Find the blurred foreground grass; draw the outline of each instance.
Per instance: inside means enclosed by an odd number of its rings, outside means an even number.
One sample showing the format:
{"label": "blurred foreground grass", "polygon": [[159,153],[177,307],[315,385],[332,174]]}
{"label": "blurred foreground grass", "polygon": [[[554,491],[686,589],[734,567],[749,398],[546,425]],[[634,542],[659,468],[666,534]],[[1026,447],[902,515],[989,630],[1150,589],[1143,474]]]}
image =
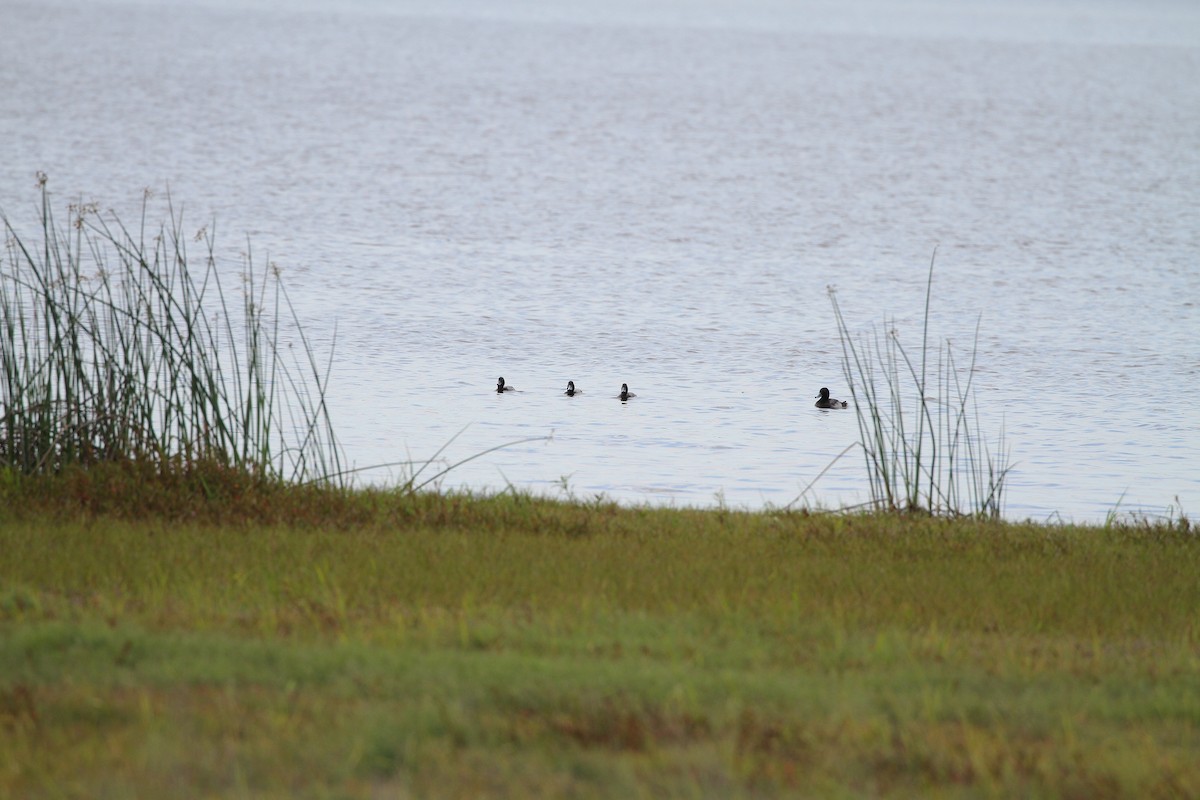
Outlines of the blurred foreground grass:
{"label": "blurred foreground grass", "polygon": [[611,797],[916,796],[1171,797],[1200,796],[1200,541],[1185,521],[1093,527],[1022,525],[922,517],[625,509],[606,503],[566,504],[510,494],[489,498],[288,488],[219,470],[167,483],[121,468],[0,481],[0,797]]}

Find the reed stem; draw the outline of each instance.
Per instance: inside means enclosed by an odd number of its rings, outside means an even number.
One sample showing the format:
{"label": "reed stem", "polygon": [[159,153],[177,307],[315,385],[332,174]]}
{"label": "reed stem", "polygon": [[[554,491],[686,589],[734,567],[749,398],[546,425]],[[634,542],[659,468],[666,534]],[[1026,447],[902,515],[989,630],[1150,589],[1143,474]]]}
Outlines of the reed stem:
{"label": "reed stem", "polygon": [[843,369],[855,410],[872,503],[877,509],[956,516],[998,517],[1002,514],[1005,483],[1010,467],[1002,426],[993,452],[979,433],[980,423],[973,382],[978,352],[979,320],[976,325],[969,366],[963,378],[948,340],[937,347],[936,377],[929,378],[930,357],[929,330],[935,251],[929,266],[919,358],[909,355],[892,323],[885,320],[886,334],[852,335],[832,286],[829,293],[843,351]]}

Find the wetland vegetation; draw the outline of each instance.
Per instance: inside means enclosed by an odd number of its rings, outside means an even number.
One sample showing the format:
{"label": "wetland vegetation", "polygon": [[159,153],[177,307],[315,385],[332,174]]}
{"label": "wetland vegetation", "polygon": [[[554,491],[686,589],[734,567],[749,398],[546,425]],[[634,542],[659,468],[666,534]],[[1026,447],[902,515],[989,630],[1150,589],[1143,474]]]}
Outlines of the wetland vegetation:
{"label": "wetland vegetation", "polygon": [[148,236],[102,225],[87,211],[62,232],[45,216],[46,242],[25,246],[9,227],[3,321],[4,417],[0,479],[0,797],[628,797],[909,796],[1175,797],[1200,795],[1200,543],[1184,515],[1159,520],[1113,519],[1101,527],[1002,522],[989,512],[938,514],[937,467],[907,473],[920,489],[872,514],[623,507],[603,500],[560,502],[511,491],[494,496],[352,488],[337,480],[336,444],[323,407],[320,362],[308,351],[284,364],[263,283],[248,284],[242,310],[228,309],[213,272],[191,273],[178,223]]}
{"label": "wetland vegetation", "polygon": [[910,796],[1179,797],[1200,793],[1200,583],[1200,544],[1185,520],[1088,528],[894,514],[856,515],[621,508],[607,503],[562,503],[511,493],[491,497],[290,487],[220,472],[193,486],[172,485],[102,467],[65,476],[5,480],[0,527],[0,792],[7,797],[147,796],[366,797]]}

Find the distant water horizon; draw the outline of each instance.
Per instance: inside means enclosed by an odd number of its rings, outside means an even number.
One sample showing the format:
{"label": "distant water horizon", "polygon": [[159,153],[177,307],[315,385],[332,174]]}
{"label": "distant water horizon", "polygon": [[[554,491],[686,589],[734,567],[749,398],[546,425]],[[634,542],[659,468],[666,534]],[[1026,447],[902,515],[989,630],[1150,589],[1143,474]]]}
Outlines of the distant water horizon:
{"label": "distant water horizon", "polygon": [[[235,272],[248,246],[259,265],[277,264],[318,353],[334,352],[329,403],[351,467],[441,456],[451,462],[516,439],[550,438],[492,452],[447,474],[442,486],[685,506],[782,507],[796,500],[830,509],[869,499],[862,456],[844,452],[859,436],[853,413],[816,410],[817,389],[848,394],[828,291],[834,288],[851,328],[863,334],[893,326],[907,346],[919,345],[927,269],[936,247],[930,335],[969,357],[978,324],[974,391],[989,442],[1002,430],[1012,461],[1006,518],[1099,522],[1111,513],[1194,514],[1200,503],[1200,146],[1200,7],[1180,2],[890,4],[878,2],[513,2],[127,0],[46,2],[0,2],[7,42],[0,64],[0,210],[17,225],[35,222],[36,172],[47,172],[59,209],[82,199],[136,220],[146,188],[156,216],[169,198],[193,228],[215,224],[226,267]],[[364,472],[367,480],[396,483],[400,469]],[[615,398],[624,382],[639,396],[625,405]],[[497,396],[500,374],[520,391]],[[585,394],[565,397],[568,379]]]}

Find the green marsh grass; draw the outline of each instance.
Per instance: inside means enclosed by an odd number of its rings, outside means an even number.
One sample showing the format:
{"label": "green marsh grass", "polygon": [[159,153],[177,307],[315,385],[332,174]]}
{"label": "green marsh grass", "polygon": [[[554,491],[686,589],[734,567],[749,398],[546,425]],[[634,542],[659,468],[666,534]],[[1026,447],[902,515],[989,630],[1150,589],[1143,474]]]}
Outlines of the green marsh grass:
{"label": "green marsh grass", "polygon": [[133,512],[145,484],[111,478],[103,510],[78,492],[56,497],[49,477],[6,488],[0,509],[0,796],[428,797],[899,796],[1180,797],[1200,793],[1200,543],[1186,521],[1098,527],[1024,525],[972,518],[673,510],[555,502],[511,492],[496,496],[275,488],[269,502],[188,499],[139,516]]}
{"label": "green marsh grass", "polygon": [[928,328],[936,250],[929,267],[920,350],[914,354],[904,347],[894,326],[889,323],[885,334],[854,335],[845,320],[834,289],[828,290],[843,351],[843,367],[858,424],[873,508],[880,510],[999,518],[1002,512],[1006,478],[1011,466],[1002,430],[992,449],[981,434],[973,388],[978,342],[978,324],[968,366],[961,370],[948,340],[931,353]]}
{"label": "green marsh grass", "polygon": [[[966,406],[952,366],[940,381],[960,398],[947,419],[924,406],[916,423],[918,455],[896,454],[914,439],[883,427],[893,454],[878,461],[899,483],[880,484],[883,509],[949,511],[968,497],[977,514],[846,514],[623,508],[605,500],[558,502],[512,491],[493,496],[418,491],[419,468],[396,490],[348,488],[322,398],[324,374],[304,341],[299,361],[280,360],[279,310],[291,311],[276,280],[273,314],[266,314],[268,280],[247,283],[240,311],[226,306],[207,233],[203,269],[192,272],[178,215],[149,239],[77,207],[68,231],[55,228],[43,184],[42,242],[29,244],[9,224],[3,291],[4,469],[0,470],[0,797],[346,798],[571,797],[1200,797],[1200,542],[1183,514],[1160,520],[1111,518],[1103,528],[1017,524],[995,520],[988,491],[951,490],[963,462],[978,463],[973,443],[935,459],[923,434],[959,442]],[[925,393],[925,374],[898,348],[890,352],[895,397],[902,363]]]}
{"label": "green marsh grass", "polygon": [[[189,253],[182,215],[166,200],[166,221],[156,227],[148,222],[150,194],[146,193],[138,226],[132,229],[90,204],[71,204],[67,228],[57,224],[45,175],[40,175],[40,217],[36,236],[26,236],[4,215],[5,247],[0,279],[0,464],[21,474],[55,473],[67,467],[119,462],[148,462],[162,470],[187,469],[206,462],[277,480],[315,479],[339,473],[340,455],[323,396],[329,366],[321,366],[300,327],[274,266],[258,276],[248,253],[238,299],[232,303],[222,286],[211,232],[206,226],[190,239],[203,249],[199,258]],[[281,324],[288,323],[300,346],[291,350],[282,342]]]}

